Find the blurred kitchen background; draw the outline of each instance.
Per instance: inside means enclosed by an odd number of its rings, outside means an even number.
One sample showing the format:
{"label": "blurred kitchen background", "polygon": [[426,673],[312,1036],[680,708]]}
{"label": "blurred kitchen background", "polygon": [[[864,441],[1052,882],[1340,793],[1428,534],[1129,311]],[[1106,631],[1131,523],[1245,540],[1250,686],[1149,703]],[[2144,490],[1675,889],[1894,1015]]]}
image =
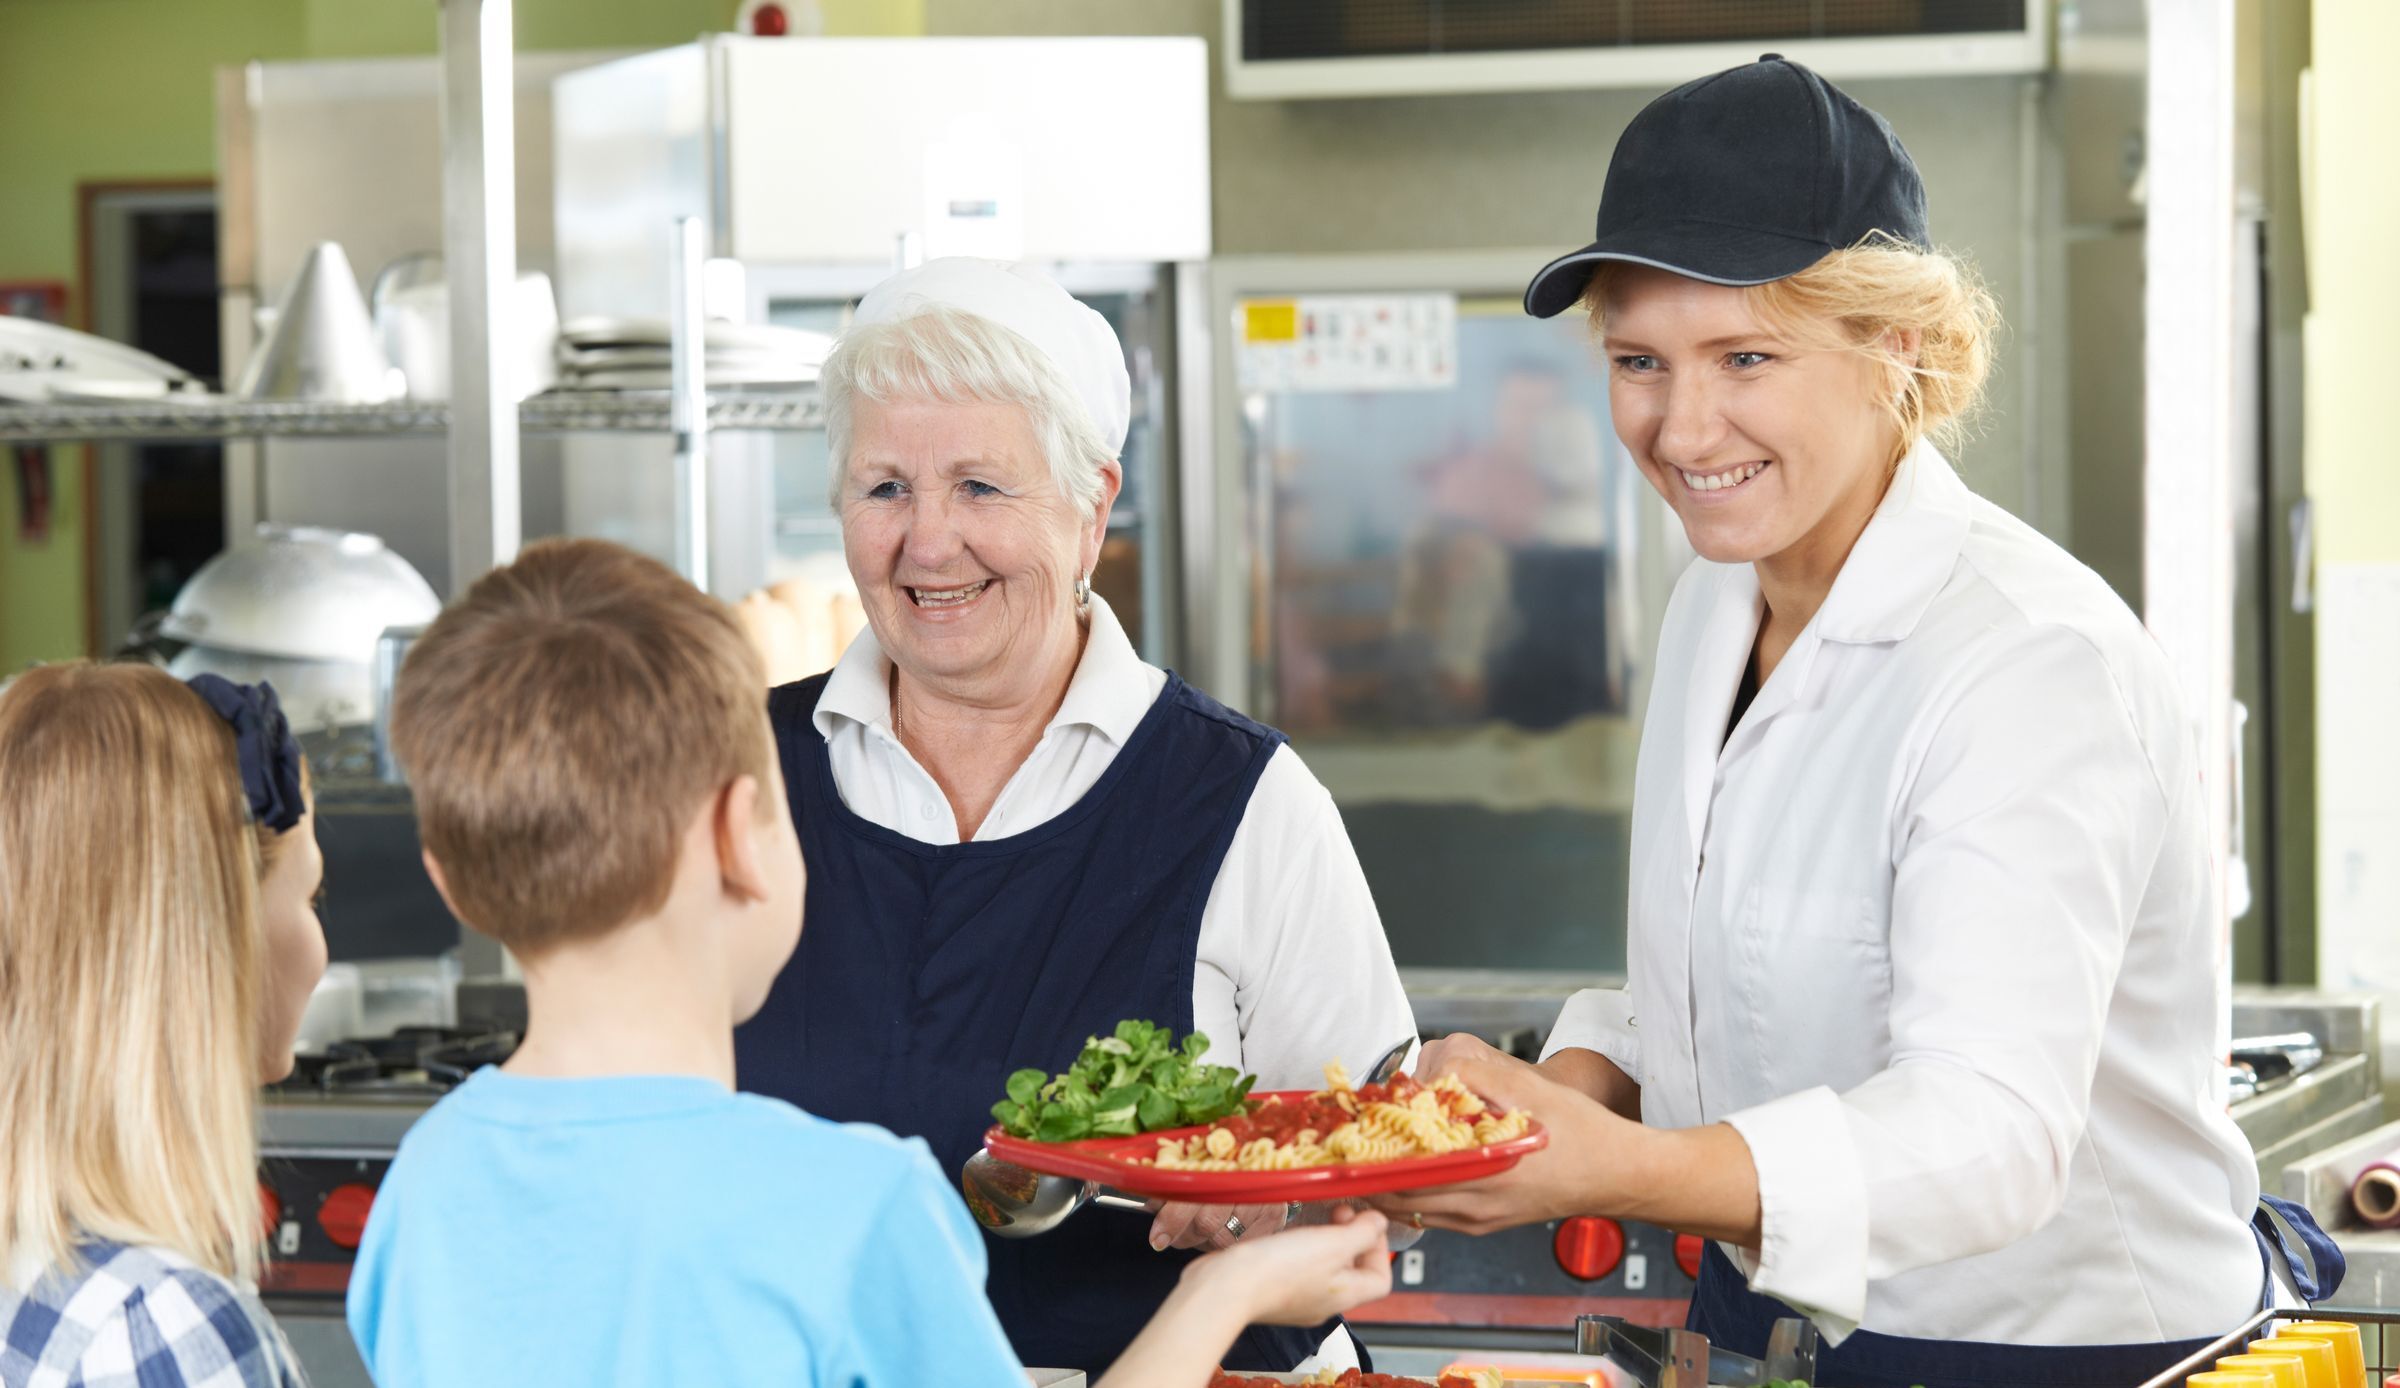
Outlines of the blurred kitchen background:
{"label": "blurred kitchen background", "polygon": [[[855,622],[803,385],[850,303],[905,256],[960,250],[1044,261],[1119,329],[1136,393],[1125,490],[1096,581],[1148,656],[1284,730],[1340,803],[1427,1031],[1465,1028],[1528,1051],[1569,989],[1620,971],[1632,761],[1662,603],[1689,552],[1616,441],[1583,324],[1524,318],[1516,300],[1531,269],[1585,238],[1614,136],[1650,96],[1684,78],[1777,50],[1818,66],[1891,120],[1926,176],[1937,238],[1980,268],[2009,321],[1988,410],[1956,459],[1971,486],[2056,537],[2142,611],[2202,580],[2160,539],[2160,409],[2224,412],[2222,463],[2188,485],[2230,487],[2229,940],[2233,1038],[2311,1037],[2248,1052],[2236,1092],[2272,1187],[2329,1183],[2383,1128],[2400,1033],[2379,1027],[2381,1001],[2400,996],[2400,739],[2380,701],[2400,683],[2400,449],[2382,423],[2386,324],[2400,320],[2400,180],[2384,142],[2400,111],[2382,56],[2400,46],[2400,8],[2382,0],[2266,0],[2167,8],[2119,0],[515,0],[514,212],[522,377],[521,534],[605,534],[686,564],[664,404],[630,423],[593,402],[667,386],[675,218],[700,219],[709,375],[764,427],[721,418],[709,437],[706,583],[743,610],[787,675],[822,669]],[[0,0],[0,311],[128,343],[228,393],[295,313],[364,311],[397,383],[373,426],[248,425],[171,438],[87,416],[0,417],[0,665],[119,651],[312,683],[336,968],[314,1041],[366,1045],[397,1020],[430,1028],[363,1072],[403,1104],[338,1110],[321,1071],[283,1119],[296,1210],[373,1180],[373,1162],[310,1155],[382,1141],[508,1018],[478,1012],[498,963],[467,951],[416,867],[405,791],[375,760],[376,671],[468,572],[440,420],[445,160],[438,12],[470,0]],[[1427,1350],[1555,1329],[1581,1307],[1672,1317],[1691,1283],[1671,1234],[1635,1227],[1425,1246],[1374,1339]],[[2149,211],[2192,132],[2156,128],[2155,51],[2176,8],[2221,14],[2222,104],[2166,113],[2231,141],[2231,251],[2223,275],[2161,286]],[[330,1344],[347,1215],[293,1226],[286,1310]],[[2162,294],[2223,305],[2233,363],[2149,339]],[[116,363],[55,399],[138,395],[147,366]]]}

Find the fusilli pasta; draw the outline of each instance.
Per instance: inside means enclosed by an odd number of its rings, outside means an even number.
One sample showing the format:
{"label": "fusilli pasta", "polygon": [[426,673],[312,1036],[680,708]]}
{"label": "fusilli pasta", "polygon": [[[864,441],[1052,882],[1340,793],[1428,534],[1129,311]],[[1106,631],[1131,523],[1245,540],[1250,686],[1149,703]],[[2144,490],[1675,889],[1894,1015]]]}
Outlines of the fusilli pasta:
{"label": "fusilli pasta", "polygon": [[1161,1169],[1202,1172],[1281,1170],[1340,1164],[1368,1164],[1463,1151],[1512,1140],[1528,1131],[1529,1118],[1522,1110],[1499,1114],[1452,1076],[1444,1075],[1427,1086],[1403,1074],[1388,1084],[1354,1088],[1344,1067],[1336,1060],[1325,1067],[1327,1088],[1295,1104],[1271,1097],[1188,1138],[1161,1138],[1152,1164]]}

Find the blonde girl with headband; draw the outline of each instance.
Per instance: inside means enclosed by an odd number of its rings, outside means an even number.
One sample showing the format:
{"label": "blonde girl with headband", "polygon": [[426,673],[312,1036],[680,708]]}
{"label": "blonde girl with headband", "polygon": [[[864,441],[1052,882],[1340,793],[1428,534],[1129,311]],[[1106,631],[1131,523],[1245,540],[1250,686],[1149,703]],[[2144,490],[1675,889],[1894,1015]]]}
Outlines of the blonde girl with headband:
{"label": "blonde girl with headband", "polygon": [[290,1351],[254,1293],[264,1244],[256,1174],[258,1085],[289,1073],[300,1015],[327,959],[315,902],[323,881],[301,756],[272,690],[205,675],[187,684],[149,666],[72,664],[36,668],[0,689],[0,982],[0,1357],[0,1383],[60,1382],[95,1388],[283,1388],[303,1382]]}

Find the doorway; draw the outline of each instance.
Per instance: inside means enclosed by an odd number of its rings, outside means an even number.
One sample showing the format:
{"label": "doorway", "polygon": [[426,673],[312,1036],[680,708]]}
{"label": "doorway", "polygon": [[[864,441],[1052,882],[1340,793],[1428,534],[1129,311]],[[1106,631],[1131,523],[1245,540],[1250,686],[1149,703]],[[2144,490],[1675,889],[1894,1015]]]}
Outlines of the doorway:
{"label": "doorway", "polygon": [[[81,288],[88,331],[156,355],[214,385],[221,375],[216,191],[206,179],[165,182],[84,184],[80,191]],[[143,614],[164,610],[191,575],[222,547],[224,535],[224,444],[212,441],[99,445],[89,450],[85,467],[88,649],[102,657],[123,645]]]}

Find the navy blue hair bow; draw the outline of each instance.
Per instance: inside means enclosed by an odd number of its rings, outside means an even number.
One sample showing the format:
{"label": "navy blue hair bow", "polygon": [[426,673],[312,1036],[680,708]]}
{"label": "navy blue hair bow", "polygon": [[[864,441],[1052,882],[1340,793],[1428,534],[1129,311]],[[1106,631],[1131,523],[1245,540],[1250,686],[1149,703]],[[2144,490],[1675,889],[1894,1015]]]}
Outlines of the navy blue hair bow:
{"label": "navy blue hair bow", "polygon": [[238,683],[214,674],[200,674],[185,681],[234,729],[241,781],[252,820],[281,834],[296,825],[303,811],[300,750],[271,684],[263,681],[255,685]]}

